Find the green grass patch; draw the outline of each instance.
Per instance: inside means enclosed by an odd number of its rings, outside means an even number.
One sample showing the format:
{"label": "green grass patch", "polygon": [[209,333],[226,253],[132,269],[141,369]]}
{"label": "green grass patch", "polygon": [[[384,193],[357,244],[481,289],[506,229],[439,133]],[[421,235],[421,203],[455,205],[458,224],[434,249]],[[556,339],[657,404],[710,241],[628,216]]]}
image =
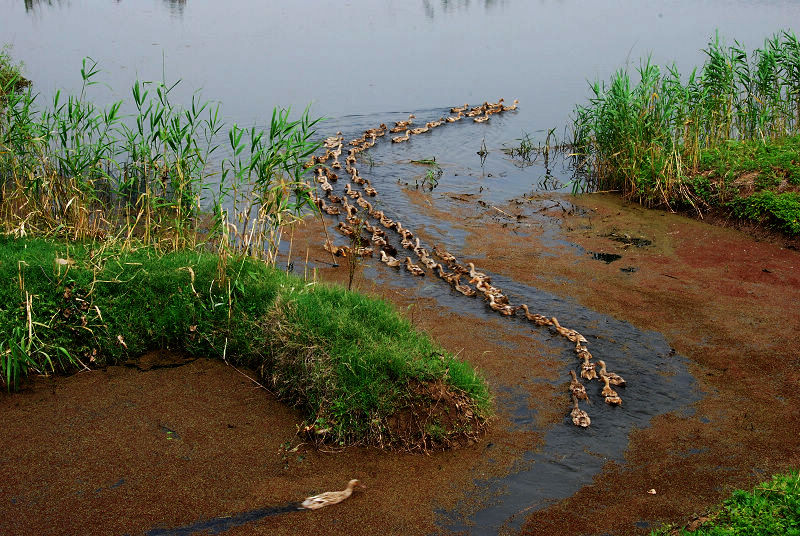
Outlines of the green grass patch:
{"label": "green grass patch", "polygon": [[772,480],[758,485],[752,491],[736,490],[709,519],[693,532],[666,527],[651,533],[652,536],[672,534],[690,534],[701,536],[800,536],[800,473],[793,471],[788,474],[773,476]]}
{"label": "green grass patch", "polygon": [[280,398],[300,408],[305,417],[304,430],[314,440],[342,445],[360,443],[407,448],[439,448],[473,437],[481,431],[490,412],[490,398],[485,382],[468,364],[461,362],[411,325],[389,303],[332,286],[290,276],[252,258],[237,259],[184,250],[163,254],[149,247],[124,251],[100,242],[73,243],[40,239],[13,239],[0,236],[0,329],[10,336],[0,344],[0,373],[8,389],[16,388],[26,375],[68,372],[84,366],[92,368],[131,360],[150,350],[171,349],[196,355],[223,358],[231,364],[251,367]]}

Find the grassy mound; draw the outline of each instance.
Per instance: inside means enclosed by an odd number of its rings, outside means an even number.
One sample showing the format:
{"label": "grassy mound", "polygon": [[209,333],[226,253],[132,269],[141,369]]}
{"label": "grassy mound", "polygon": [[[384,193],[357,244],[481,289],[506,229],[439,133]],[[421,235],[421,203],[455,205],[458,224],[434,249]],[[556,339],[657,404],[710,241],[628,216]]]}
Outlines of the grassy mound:
{"label": "grassy mound", "polygon": [[786,475],[776,475],[769,481],[756,486],[752,492],[737,489],[718,511],[701,519],[684,529],[676,529],[667,526],[650,534],[654,536],[672,534],[692,534],[700,536],[752,535],[756,536],[800,536],[800,473],[792,472]]}
{"label": "grassy mound", "polygon": [[0,372],[8,388],[13,388],[29,373],[67,372],[83,366],[91,368],[123,362],[151,350],[167,348],[203,356],[218,356],[230,363],[253,368],[278,396],[300,408],[307,419],[302,430],[317,441],[342,445],[360,443],[409,449],[443,448],[472,439],[483,429],[490,405],[486,384],[469,365],[458,360],[416,330],[387,303],[334,287],[290,276],[251,259],[228,259],[212,254],[184,251],[162,254],[149,247],[122,252],[102,243],[72,243],[34,239],[19,240],[0,238],[0,326],[8,338],[0,342]]}

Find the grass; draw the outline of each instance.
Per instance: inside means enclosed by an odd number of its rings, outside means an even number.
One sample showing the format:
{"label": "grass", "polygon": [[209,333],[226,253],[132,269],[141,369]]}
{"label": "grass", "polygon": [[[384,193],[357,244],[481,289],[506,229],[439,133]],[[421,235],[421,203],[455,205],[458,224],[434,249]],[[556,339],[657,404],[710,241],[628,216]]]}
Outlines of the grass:
{"label": "grass", "polygon": [[[792,193],[785,194],[783,181],[792,186],[798,185],[797,137],[800,132],[800,42],[792,32],[784,31],[766,40],[763,46],[749,54],[739,42],[726,46],[717,35],[704,50],[707,62],[684,79],[674,66],[663,70],[646,60],[642,62],[633,81],[627,70],[618,71],[607,85],[595,82],[588,105],[576,107],[573,122],[573,145],[585,180],[574,187],[621,191],[627,196],[649,206],[689,207],[701,214],[709,208],[724,208],[736,216],[767,222],[790,234],[797,234],[796,228],[790,224],[799,214],[791,209],[797,197]],[[728,186],[747,173],[757,174],[755,187],[736,193]],[[758,193],[751,202],[729,199],[732,192],[742,198]],[[723,181],[703,181],[710,176],[723,177]]]}
{"label": "grass", "polygon": [[[314,442],[342,445],[359,443],[410,449],[440,448],[475,437],[484,428],[491,404],[486,384],[469,365],[460,362],[410,325],[387,303],[334,287],[291,277],[274,268],[284,229],[314,208],[305,161],[321,144],[312,141],[318,121],[305,112],[293,120],[289,109],[275,108],[267,129],[225,126],[218,107],[195,96],[185,109],[170,102],[176,83],[136,81],[130,99],[100,109],[89,98],[101,72],[94,61],[85,58],[81,69],[82,89],[75,95],[56,94],[48,107],[40,107],[32,88],[18,83],[19,67],[5,54],[0,55],[0,76],[4,77],[0,105],[0,300],[0,331],[0,382],[13,391],[31,374],[67,373],[131,360],[150,350],[167,348],[251,368],[276,395],[299,408],[306,419],[301,431]],[[223,139],[227,141],[229,157],[216,157]]]}
{"label": "grass", "polygon": [[[491,407],[486,384],[469,365],[458,360],[415,329],[387,303],[336,287],[296,278],[250,257],[225,258],[215,254],[186,250],[163,253],[152,247],[120,248],[107,241],[79,242],[1,237],[0,242],[0,298],[6,306],[0,309],[0,330],[10,336],[0,344],[0,373],[9,390],[30,374],[47,374],[119,363],[155,349],[165,348],[201,356],[218,357],[233,365],[250,367],[277,396],[301,409],[305,418],[304,429],[313,440],[342,445],[359,443],[408,448],[435,448],[480,432]],[[440,403],[419,388],[440,384],[459,402],[463,419],[454,414],[443,432],[433,407]],[[397,427],[396,416],[410,411],[429,414],[415,429]]]}
{"label": "grass", "polygon": [[737,490],[693,533],[683,529],[676,530],[672,527],[667,527],[651,532],[651,536],[658,536],[670,534],[691,534],[699,536],[800,536],[800,473],[793,471],[788,474],[773,476],[772,480],[758,485],[751,491]]}
{"label": "grass", "polygon": [[[235,124],[226,127],[218,106],[194,96],[186,108],[173,103],[170,96],[178,83],[136,81],[131,88],[129,99],[101,108],[90,100],[92,88],[100,82],[101,71],[96,62],[86,57],[80,69],[82,88],[74,96],[57,92],[49,106],[40,106],[33,88],[11,83],[5,85],[0,103],[0,230],[19,236],[32,235],[82,239],[112,236],[132,237],[165,250],[192,248],[201,240],[274,262],[284,227],[311,206],[311,192],[302,163],[320,146],[312,140],[319,119],[312,119],[307,110],[294,120],[289,109],[274,108],[268,128],[242,128]],[[0,74],[20,71],[7,54],[0,56]],[[223,140],[227,142],[230,158],[217,158]],[[135,110],[126,116],[121,110]]]}

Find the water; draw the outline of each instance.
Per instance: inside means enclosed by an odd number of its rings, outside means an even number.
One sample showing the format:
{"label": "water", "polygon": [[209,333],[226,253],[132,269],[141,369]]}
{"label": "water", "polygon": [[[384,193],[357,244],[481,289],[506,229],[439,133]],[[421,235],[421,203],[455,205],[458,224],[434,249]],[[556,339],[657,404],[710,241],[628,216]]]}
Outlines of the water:
{"label": "water", "polygon": [[[364,130],[417,114],[417,123],[438,119],[458,104],[519,98],[520,108],[479,125],[468,121],[447,125],[400,145],[388,143],[388,135],[369,151],[373,166],[358,166],[379,192],[379,207],[414,230],[422,229],[458,257],[467,256],[464,231],[431,216],[425,204],[443,212],[465,205],[505,222],[505,216],[492,208],[531,193],[569,190],[570,170],[560,158],[525,165],[501,152],[529,132],[539,142],[551,128],[560,140],[574,104],[586,102],[589,80],[606,79],[615,70],[651,53],[655,64],[675,63],[684,73],[703,62],[702,48],[716,29],[730,40],[737,39],[751,49],[792,20],[800,20],[800,4],[787,1],[555,1],[347,1],[291,2],[183,0],[145,0],[136,2],[1,0],[0,41],[13,45],[12,55],[25,63],[25,74],[32,79],[43,103],[49,102],[57,89],[78,90],[81,58],[91,56],[103,68],[102,84],[92,87],[89,94],[100,104],[128,98],[133,80],[183,80],[173,94],[173,102],[187,104],[199,88],[204,98],[220,102],[225,120],[247,126],[267,124],[274,106],[289,106],[298,111],[311,104],[311,115],[328,117],[319,132],[326,136],[341,130],[349,141]],[[646,426],[656,414],[679,410],[699,397],[683,358],[674,356],[661,334],[647,332],[498,274],[491,275],[514,303],[526,303],[534,310],[557,316],[563,324],[587,334],[590,350],[629,380],[623,408],[608,408],[593,395],[592,427],[585,431],[562,424],[544,430],[544,447],[526,454],[518,470],[508,477],[478,483],[478,494],[497,498],[467,520],[441,511],[442,526],[482,534],[520,527],[525,513],[571,494],[590,481],[608,460],[623,461],[629,431]],[[387,284],[417,287],[417,292],[464,315],[492,315],[481,301],[458,296],[437,280],[418,281],[401,271]],[[534,426],[524,391],[517,386],[496,386],[512,415],[512,425],[527,429]],[[442,171],[435,189],[420,203],[413,186],[428,170],[410,161],[435,158]],[[215,518],[180,530],[221,530],[265,516],[287,513],[279,508],[254,511],[223,523]],[[544,242],[564,243],[556,228],[543,213],[515,227],[544,229]],[[563,349],[563,379],[575,362],[574,353],[560,337],[549,343]],[[545,340],[549,333],[514,319],[507,321],[509,333],[523,330]],[[555,197],[541,203],[573,210],[564,200]],[[488,155],[477,155],[485,142]],[[367,277],[377,277],[377,270],[368,269]]]}

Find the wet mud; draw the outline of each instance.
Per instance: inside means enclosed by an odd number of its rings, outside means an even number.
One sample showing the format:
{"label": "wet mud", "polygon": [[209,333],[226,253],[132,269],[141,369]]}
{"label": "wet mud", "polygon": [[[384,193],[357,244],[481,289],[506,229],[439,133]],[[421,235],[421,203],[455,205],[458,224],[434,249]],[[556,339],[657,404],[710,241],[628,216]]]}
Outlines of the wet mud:
{"label": "wet mud", "polygon": [[[457,201],[441,212],[423,193],[407,195],[409,206],[424,206],[430,221],[456,238],[445,246],[477,262],[513,299],[554,315],[589,337],[590,349],[629,379],[622,408],[607,408],[597,396],[587,408],[594,423],[584,431],[568,424],[567,372],[576,362],[568,342],[544,329],[494,314],[478,300],[461,297],[433,278],[414,279],[368,259],[358,267],[354,283],[360,290],[392,300],[416,325],[484,372],[495,394],[496,415],[486,436],[472,446],[427,456],[357,448],[318,450],[301,444],[295,432],[300,416],[234,370],[213,360],[147,355],[140,366],[115,367],[69,377],[35,380],[19,395],[0,397],[4,428],[0,514],[4,531],[15,534],[185,534],[201,530],[230,534],[313,534],[334,531],[364,534],[498,533],[553,534],[640,534],[663,522],[683,523],[730,492],[798,464],[798,357],[790,342],[799,325],[798,253],[775,243],[754,241],[741,233],[666,213],[649,211],[600,195],[571,198],[520,198],[498,207],[512,217]],[[321,279],[347,283],[346,261],[338,269],[327,267],[318,224],[296,229],[294,251],[306,253]],[[314,512],[292,510],[292,505],[313,493],[342,488],[349,478],[361,478],[369,488],[336,507]],[[613,240],[614,232],[652,241],[643,248]],[[431,226],[416,225],[420,236],[434,243],[443,239]],[[589,252],[617,254],[623,258],[606,265]]]}

